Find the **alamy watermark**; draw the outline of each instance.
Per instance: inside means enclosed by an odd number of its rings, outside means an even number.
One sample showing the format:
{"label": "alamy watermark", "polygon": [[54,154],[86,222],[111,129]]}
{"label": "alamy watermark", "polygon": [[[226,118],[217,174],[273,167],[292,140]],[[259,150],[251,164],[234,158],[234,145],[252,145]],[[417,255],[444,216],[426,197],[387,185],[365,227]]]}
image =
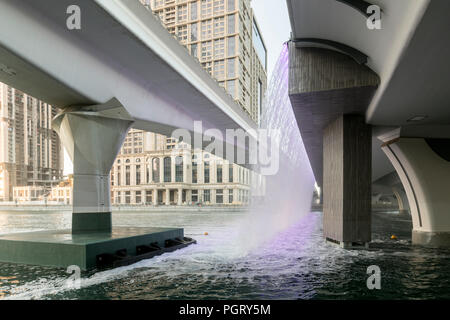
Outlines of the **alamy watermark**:
{"label": "alamy watermark", "polygon": [[69,30],[80,30],[81,28],[81,10],[79,6],[77,5],[70,5],[69,7],[68,5],[66,12],[69,16],[66,20],[66,25]]}
{"label": "alamy watermark", "polygon": [[381,288],[381,270],[379,266],[375,265],[372,265],[367,268],[367,274],[370,275],[367,280],[366,283],[367,287],[370,291],[375,289],[380,290]]}
{"label": "alamy watermark", "polygon": [[367,9],[367,13],[369,16],[366,23],[369,30],[378,30],[382,29],[381,18],[381,8],[377,5],[369,5]]}
{"label": "alamy watermark", "polygon": [[71,289],[80,289],[81,287],[81,270],[79,266],[75,265],[71,265],[67,268],[66,272],[71,275],[69,277],[65,282],[65,284],[66,288]]}

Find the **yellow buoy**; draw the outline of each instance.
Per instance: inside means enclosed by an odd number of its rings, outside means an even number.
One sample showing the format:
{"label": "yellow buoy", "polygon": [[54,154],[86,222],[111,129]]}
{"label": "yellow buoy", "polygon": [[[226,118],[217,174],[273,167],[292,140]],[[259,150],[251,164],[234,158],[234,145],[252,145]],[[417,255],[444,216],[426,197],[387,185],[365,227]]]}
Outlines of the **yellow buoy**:
{"label": "yellow buoy", "polygon": [[205,232],[204,234],[205,236],[208,235],[208,232]]}
{"label": "yellow buoy", "polygon": [[397,236],[393,235],[391,235],[391,239],[393,240],[396,240],[397,238]]}

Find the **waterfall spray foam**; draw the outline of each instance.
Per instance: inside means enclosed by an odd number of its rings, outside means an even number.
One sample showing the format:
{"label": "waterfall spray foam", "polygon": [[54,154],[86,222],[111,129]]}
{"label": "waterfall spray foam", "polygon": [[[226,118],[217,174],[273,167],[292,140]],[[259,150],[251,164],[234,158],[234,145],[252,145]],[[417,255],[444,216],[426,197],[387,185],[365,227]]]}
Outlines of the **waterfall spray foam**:
{"label": "waterfall spray foam", "polygon": [[309,161],[292,108],[288,94],[289,55],[287,45],[285,44],[273,72],[264,101],[261,127],[267,130],[268,136],[279,144],[279,169],[276,174],[265,176],[261,179],[252,179],[252,195],[260,195],[259,200],[252,203],[249,214],[244,220],[239,231],[239,244],[244,254],[272,238],[278,233],[298,221],[309,212],[311,204],[315,181]]}

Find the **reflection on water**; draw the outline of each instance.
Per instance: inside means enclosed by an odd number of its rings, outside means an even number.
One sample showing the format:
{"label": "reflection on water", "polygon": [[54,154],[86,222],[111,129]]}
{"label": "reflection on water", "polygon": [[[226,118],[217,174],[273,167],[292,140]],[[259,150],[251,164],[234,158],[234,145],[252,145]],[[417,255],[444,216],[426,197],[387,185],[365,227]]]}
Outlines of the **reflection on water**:
{"label": "reflection on water", "polygon": [[[346,251],[325,243],[322,237],[322,214],[317,212],[310,213],[290,227],[248,254],[243,253],[239,248],[238,227],[246,213],[195,213],[162,213],[122,212],[113,214],[113,225],[134,226],[159,226],[184,227],[187,235],[195,236],[199,243],[178,251],[142,261],[130,266],[100,272],[94,271],[84,273],[80,290],[69,290],[66,286],[67,273],[61,269],[0,263],[0,297],[10,299],[362,299],[415,299],[450,298],[448,270],[450,266],[450,251],[423,248],[410,245],[411,221],[396,214],[375,213],[373,221],[374,239],[371,251]],[[0,212],[0,233],[23,231],[20,220],[33,229],[51,229],[68,227],[70,223],[70,213],[43,212],[39,213]],[[381,290],[368,290],[366,286],[367,275],[366,270],[369,265],[379,265],[382,273]],[[391,234],[396,234],[400,240],[394,242],[389,239]]]}

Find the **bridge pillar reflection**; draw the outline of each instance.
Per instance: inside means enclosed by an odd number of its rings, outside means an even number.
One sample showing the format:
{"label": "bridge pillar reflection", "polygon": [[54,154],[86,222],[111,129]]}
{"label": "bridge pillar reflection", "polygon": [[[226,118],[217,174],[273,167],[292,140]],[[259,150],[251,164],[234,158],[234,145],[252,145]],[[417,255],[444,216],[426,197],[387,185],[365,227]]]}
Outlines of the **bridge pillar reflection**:
{"label": "bridge pillar reflection", "polygon": [[53,127],[58,133],[73,162],[74,170],[73,202],[72,233],[100,231],[111,231],[112,225],[111,221],[110,176],[109,172],[133,121],[122,105],[115,98],[106,103],[101,105],[73,107],[65,109],[53,119]]}

